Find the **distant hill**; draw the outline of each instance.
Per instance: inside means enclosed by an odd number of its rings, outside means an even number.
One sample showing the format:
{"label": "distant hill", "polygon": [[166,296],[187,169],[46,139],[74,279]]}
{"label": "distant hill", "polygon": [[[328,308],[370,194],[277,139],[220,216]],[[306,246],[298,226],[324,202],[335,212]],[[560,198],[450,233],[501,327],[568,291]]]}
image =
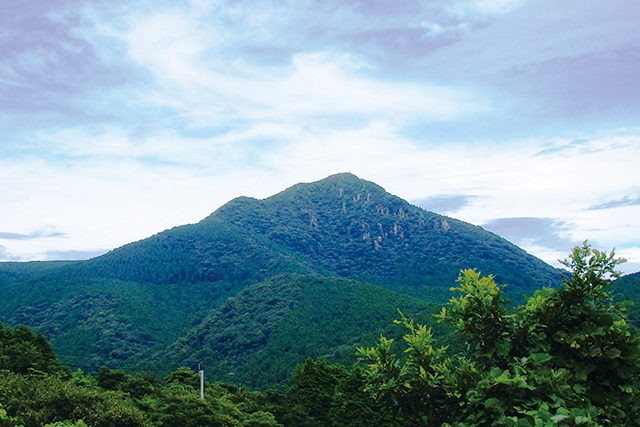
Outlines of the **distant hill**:
{"label": "distant hill", "polygon": [[[224,334],[224,325],[213,320],[226,307],[230,307],[230,297],[251,298],[239,292],[255,285],[264,292],[295,293],[302,282],[321,287],[313,276],[327,284],[365,282],[377,286],[359,285],[362,292],[382,295],[389,291],[419,299],[431,304],[441,304],[449,298],[449,290],[462,268],[476,268],[484,274],[494,274],[498,283],[508,284],[507,293],[515,300],[543,286],[559,284],[558,271],[503,239],[476,226],[426,211],[384,191],[381,187],[350,174],[338,174],[314,183],[299,184],[264,200],[240,197],[231,201],[197,224],[184,225],[124,246],[92,260],[60,263],[0,263],[0,320],[10,325],[26,324],[45,333],[63,361],[85,368],[138,366],[167,357],[196,363],[195,356],[186,356],[186,349],[203,357],[222,357],[215,337]],[[302,279],[278,281],[280,287],[272,288],[262,284],[275,277],[306,277]],[[257,352],[274,347],[274,341],[269,336],[266,342],[250,347]],[[334,298],[321,301],[341,306],[344,293],[337,292]],[[200,348],[187,343],[200,336],[204,347]],[[256,307],[268,311],[274,307],[256,302]],[[221,360],[219,365],[236,369],[228,360]],[[371,326],[369,317],[361,319],[362,326]],[[315,354],[313,346],[305,344],[308,354]],[[311,294],[298,293],[301,302]],[[320,319],[310,318],[303,322],[316,322]],[[357,334],[350,332],[344,338],[351,338]],[[197,335],[204,328],[212,331]]]}
{"label": "distant hill", "polygon": [[615,284],[612,289],[617,301],[633,301],[635,304],[629,308],[629,319],[636,328],[640,328],[640,272],[626,275],[615,281]]}

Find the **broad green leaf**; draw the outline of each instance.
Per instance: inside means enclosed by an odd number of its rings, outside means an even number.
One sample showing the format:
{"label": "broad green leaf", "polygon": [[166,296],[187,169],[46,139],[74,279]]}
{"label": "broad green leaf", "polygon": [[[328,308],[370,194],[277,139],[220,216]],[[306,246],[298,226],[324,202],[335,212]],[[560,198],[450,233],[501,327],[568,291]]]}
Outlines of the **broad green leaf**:
{"label": "broad green leaf", "polygon": [[529,356],[529,358],[535,366],[536,365],[549,361],[552,357],[551,355],[544,353],[534,353]]}
{"label": "broad green leaf", "polygon": [[620,357],[621,353],[621,351],[617,348],[609,348],[605,350],[606,356],[612,359],[614,359]]}
{"label": "broad green leaf", "polygon": [[499,408],[500,402],[500,400],[496,398],[489,398],[484,402],[484,406],[487,408]]}
{"label": "broad green leaf", "polygon": [[585,393],[587,389],[580,383],[576,383],[573,387],[573,389],[576,393],[580,394],[584,394]]}

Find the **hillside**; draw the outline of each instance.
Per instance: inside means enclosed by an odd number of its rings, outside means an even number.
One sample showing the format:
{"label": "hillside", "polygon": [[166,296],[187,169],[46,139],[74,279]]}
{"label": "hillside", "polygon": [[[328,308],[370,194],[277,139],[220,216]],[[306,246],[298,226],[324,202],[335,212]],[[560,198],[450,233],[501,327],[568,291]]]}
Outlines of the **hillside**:
{"label": "hillside", "polygon": [[437,308],[427,302],[383,289],[377,286],[342,278],[292,275],[282,275],[248,287],[209,315],[199,324],[165,351],[160,352],[154,359],[159,361],[158,366],[194,366],[201,363],[210,376],[219,380],[228,380],[231,374],[235,381],[265,388],[283,383],[291,374],[295,366],[304,362],[306,358],[322,356],[331,362],[339,362],[349,366],[355,361],[355,346],[373,345],[382,332],[400,338],[401,327],[394,327],[393,321],[399,317],[398,310],[423,319],[441,333],[443,329],[430,314]]}
{"label": "hillside", "polygon": [[617,301],[632,301],[636,303],[633,306],[629,307],[629,320],[636,328],[640,328],[640,272],[626,275],[615,281],[615,285],[612,289]]}
{"label": "hillside", "polygon": [[[506,289],[514,300],[543,286],[560,282],[556,270],[501,238],[478,227],[447,217],[428,212],[384,191],[381,187],[350,174],[339,174],[314,183],[299,184],[264,200],[240,197],[231,201],[198,223],[180,226],[116,249],[102,256],[87,261],[60,263],[0,263],[0,320],[9,325],[25,324],[45,333],[62,359],[72,365],[94,370],[103,364],[113,368],[143,364],[162,357],[158,352],[173,343],[172,350],[176,355],[196,330],[210,324],[215,337],[223,327],[210,320],[245,288],[284,274],[331,278],[328,283],[338,278],[367,282],[380,288],[367,288],[374,294],[388,290],[436,304],[445,302],[461,268],[476,268],[484,274],[494,274],[498,283],[511,285]],[[326,302],[340,307],[345,295],[338,293]],[[270,336],[264,346],[274,345]],[[318,319],[310,318],[303,321],[313,323]]]}

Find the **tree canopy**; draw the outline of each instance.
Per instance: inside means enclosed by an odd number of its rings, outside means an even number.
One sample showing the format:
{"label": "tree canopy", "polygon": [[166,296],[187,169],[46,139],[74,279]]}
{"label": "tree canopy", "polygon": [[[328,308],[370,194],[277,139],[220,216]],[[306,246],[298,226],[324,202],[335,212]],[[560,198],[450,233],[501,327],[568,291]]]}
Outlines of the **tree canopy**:
{"label": "tree canopy", "polygon": [[444,348],[434,348],[430,330],[403,317],[399,322],[407,328],[405,358],[393,354],[391,341],[382,337],[376,347],[359,349],[360,357],[367,361],[368,390],[381,402],[419,425],[460,426],[487,426],[498,425],[528,427],[564,425],[605,426],[638,425],[638,393],[640,369],[640,340],[625,320],[627,304],[613,302],[609,288],[613,278],[619,277],[616,267],[625,260],[593,249],[587,242],[576,248],[563,263],[572,271],[560,288],[539,290],[522,305],[512,309],[503,295],[503,287],[497,286],[491,277],[483,277],[474,270],[461,271],[457,287],[451,288],[456,294],[437,316],[443,322],[453,325],[456,334],[464,344],[465,351],[446,358]]}

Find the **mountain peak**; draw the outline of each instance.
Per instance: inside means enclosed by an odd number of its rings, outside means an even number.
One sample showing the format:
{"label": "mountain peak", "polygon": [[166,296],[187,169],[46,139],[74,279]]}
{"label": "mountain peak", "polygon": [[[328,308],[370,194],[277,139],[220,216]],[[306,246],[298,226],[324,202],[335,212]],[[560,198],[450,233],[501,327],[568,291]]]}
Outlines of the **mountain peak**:
{"label": "mountain peak", "polygon": [[[556,282],[557,275],[554,269],[501,238],[476,226],[423,210],[388,192],[376,184],[349,173],[339,173],[315,182],[297,184],[275,195],[261,200],[245,197],[234,199],[197,224],[174,228],[135,245],[136,258],[142,261],[154,259],[152,270],[138,269],[127,274],[117,273],[116,278],[157,283],[210,280],[231,283],[230,293],[275,274],[286,273],[321,273],[366,281],[416,296],[446,300],[449,288],[456,280],[461,269],[476,268],[486,274],[494,274],[499,284],[511,283],[529,290]],[[124,258],[134,247],[130,246],[113,252]],[[132,262],[120,262],[113,271],[121,271]],[[109,262],[114,254],[97,258],[97,263]]]}

